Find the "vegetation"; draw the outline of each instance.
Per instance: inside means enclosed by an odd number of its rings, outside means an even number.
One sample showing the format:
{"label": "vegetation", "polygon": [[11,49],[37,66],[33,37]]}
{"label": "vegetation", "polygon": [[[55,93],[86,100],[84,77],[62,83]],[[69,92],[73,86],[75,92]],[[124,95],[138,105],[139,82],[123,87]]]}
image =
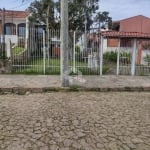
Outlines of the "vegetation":
{"label": "vegetation", "polygon": [[[105,12],[98,12],[99,6],[99,1],[101,0],[74,0],[72,3],[72,0],[69,0],[68,6],[69,22],[69,29],[75,31],[75,30],[79,30],[84,31],[85,27],[85,21],[86,23],[87,30],[91,28],[89,27],[94,23],[100,23],[101,21],[101,26],[104,27],[104,26],[107,22],[110,27],[112,20],[110,16],[109,18],[109,12],[103,11]],[[46,24],[48,28],[55,29],[61,28],[60,27],[60,0],[39,0],[41,1],[34,0],[30,5],[28,9],[32,14],[32,15],[30,18],[30,23]],[[92,16],[96,16],[95,18]]]}
{"label": "vegetation", "polygon": [[131,63],[131,56],[132,56],[131,52],[121,52],[120,55],[120,61],[123,63],[127,64]]}
{"label": "vegetation", "polygon": [[105,52],[103,55],[103,59],[108,62],[117,62],[117,52],[112,51],[110,52]]}
{"label": "vegetation", "polygon": [[3,46],[4,45],[0,44],[0,59],[6,59],[7,58],[6,53],[7,52],[3,50]]}
{"label": "vegetation", "polygon": [[98,12],[96,16],[95,21],[99,24],[99,28],[106,28],[107,24],[109,29],[110,27],[111,29],[112,23],[112,19],[113,18],[109,17],[109,12],[105,11],[103,12]]}
{"label": "vegetation", "polygon": [[147,62],[149,66],[150,64],[150,54],[146,54],[146,56],[144,58],[145,62]]}
{"label": "vegetation", "polygon": [[[19,74],[42,74],[44,73],[44,69],[43,65],[44,63],[42,57],[41,59],[31,60],[30,63],[29,63],[25,66],[19,66],[15,68],[14,68],[13,72]],[[72,71],[72,69],[70,69],[70,75],[76,75],[82,73],[80,74],[87,75],[96,75],[100,73],[100,72],[99,68],[88,68],[87,64],[83,62],[76,62],[76,67],[77,73],[74,74]],[[56,75],[60,74],[60,59],[50,59],[49,63],[47,59],[45,62],[45,73],[48,74],[52,75]],[[108,69],[109,69],[108,66],[103,66],[103,74],[107,73]],[[73,64],[73,63],[71,60],[69,63],[70,68],[72,68]]]}
{"label": "vegetation", "polygon": [[5,51],[0,51],[0,59],[6,59],[7,58],[6,53]]}
{"label": "vegetation", "polygon": [[15,46],[16,47],[12,48],[12,53],[13,55],[17,55],[21,54],[24,50],[24,48],[23,47]]}

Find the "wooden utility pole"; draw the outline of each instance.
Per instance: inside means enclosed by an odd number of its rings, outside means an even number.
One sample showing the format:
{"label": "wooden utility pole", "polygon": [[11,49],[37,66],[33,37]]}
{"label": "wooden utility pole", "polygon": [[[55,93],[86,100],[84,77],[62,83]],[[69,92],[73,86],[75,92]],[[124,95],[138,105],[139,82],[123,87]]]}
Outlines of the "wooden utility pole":
{"label": "wooden utility pole", "polygon": [[68,63],[68,0],[61,0],[61,83],[62,87],[68,87],[69,85],[69,78]]}

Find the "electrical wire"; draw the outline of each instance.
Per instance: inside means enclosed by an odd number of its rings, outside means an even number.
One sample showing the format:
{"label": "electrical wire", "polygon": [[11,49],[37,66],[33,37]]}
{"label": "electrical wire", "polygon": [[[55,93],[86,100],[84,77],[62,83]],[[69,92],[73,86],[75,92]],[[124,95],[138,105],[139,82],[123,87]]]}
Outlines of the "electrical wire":
{"label": "electrical wire", "polygon": [[[20,8],[26,5],[27,5],[33,1],[31,0],[26,0],[26,2],[22,2],[21,4],[14,7],[9,8],[7,8],[12,10],[15,9]],[[15,0],[17,1],[19,0]]]}

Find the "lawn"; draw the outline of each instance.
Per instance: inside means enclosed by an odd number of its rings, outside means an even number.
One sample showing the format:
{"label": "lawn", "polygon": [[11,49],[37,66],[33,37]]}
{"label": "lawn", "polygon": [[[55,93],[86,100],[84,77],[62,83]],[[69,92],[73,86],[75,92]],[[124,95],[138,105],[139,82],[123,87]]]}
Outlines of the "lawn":
{"label": "lawn", "polygon": [[16,47],[12,48],[12,53],[13,55],[17,55],[21,54],[24,50],[24,48],[23,47],[15,46]]}
{"label": "lawn", "polygon": [[[21,74],[44,74],[44,62],[45,64],[45,74],[50,75],[56,75],[60,74],[60,59],[58,59],[54,58],[49,60],[47,59],[46,58],[45,63],[43,58],[35,58],[31,60],[30,61],[28,64],[19,66],[14,66],[14,73]],[[87,63],[78,61],[76,63],[76,70],[78,73],[82,73],[84,75],[98,75],[100,71],[99,72],[99,68],[92,68],[94,69],[88,68]],[[71,75],[73,68],[73,61],[69,61],[69,68],[70,68],[69,72]],[[103,69],[103,73],[107,72],[108,68],[109,67],[104,66]]]}

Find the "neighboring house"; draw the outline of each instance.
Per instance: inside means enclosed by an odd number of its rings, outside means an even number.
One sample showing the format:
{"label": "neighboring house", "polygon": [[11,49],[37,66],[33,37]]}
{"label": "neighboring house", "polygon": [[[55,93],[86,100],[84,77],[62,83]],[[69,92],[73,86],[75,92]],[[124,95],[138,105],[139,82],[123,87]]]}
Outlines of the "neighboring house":
{"label": "neighboring house", "polygon": [[[5,17],[4,22],[5,22],[4,27],[4,33],[6,37],[6,39],[9,38],[11,39],[13,43],[17,43],[18,39],[18,37],[24,37],[25,35],[25,31],[27,18],[29,14],[29,12],[25,11],[19,11],[9,10],[5,10],[4,13],[4,19]],[[0,14],[0,34],[2,34],[2,17],[3,13],[1,9]]]}
{"label": "neighboring house", "polygon": [[[107,37],[108,38],[103,41],[105,42],[104,51],[111,51],[117,49],[118,45],[118,38],[116,38],[118,34],[119,36],[121,33],[124,37],[120,39],[120,47],[128,50],[132,50],[133,44],[133,37],[132,39],[130,38],[135,36],[137,39],[137,58],[136,62],[137,64],[141,64],[143,57],[142,59],[143,54],[141,53],[145,53],[144,49],[142,48],[146,45],[150,44],[150,39],[145,37],[149,37],[150,35],[150,18],[141,15],[137,15],[139,16],[136,16],[118,21],[114,22],[113,25],[113,30],[109,31],[108,32]],[[148,47],[148,54],[150,50]]]}
{"label": "neighboring house", "polygon": [[[150,18],[140,15],[136,16],[125,19],[119,21],[115,21],[113,24],[114,27],[113,30],[121,32],[128,32],[145,33],[150,33]],[[111,39],[108,39],[107,43],[107,47],[110,47],[111,50],[111,47],[117,47],[118,45],[118,40],[116,39],[109,38]],[[120,46],[123,47],[131,47],[132,44],[130,38],[129,40],[125,39],[123,40],[121,40]]]}
{"label": "neighboring house", "polygon": [[[29,13],[30,12],[24,11],[19,11],[9,10],[5,10],[4,13],[4,28],[5,40],[6,44],[9,39],[13,44],[18,44],[19,40],[20,39],[25,38],[26,30],[26,26],[27,20]],[[2,35],[2,24],[3,12],[1,9],[0,14],[0,35]]]}

